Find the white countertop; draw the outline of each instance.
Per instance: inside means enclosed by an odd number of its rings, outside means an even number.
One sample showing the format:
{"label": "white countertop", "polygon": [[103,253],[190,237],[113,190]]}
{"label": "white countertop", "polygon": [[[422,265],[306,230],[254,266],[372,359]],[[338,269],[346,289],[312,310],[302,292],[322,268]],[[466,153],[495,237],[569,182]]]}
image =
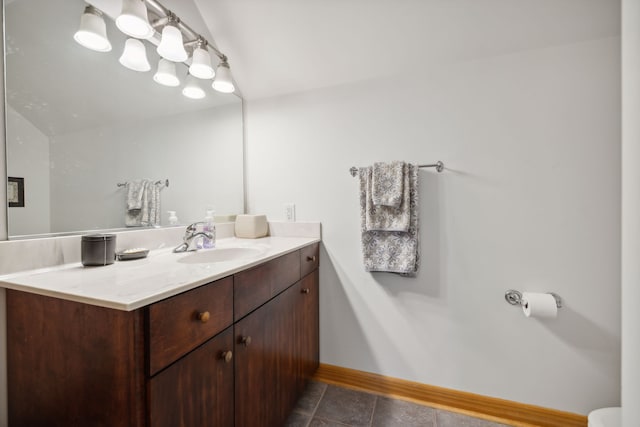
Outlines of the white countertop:
{"label": "white countertop", "polygon": [[[138,260],[116,261],[113,265],[94,267],[85,267],[80,263],[76,263],[0,276],[0,287],[28,292],[120,310],[131,311],[210,282],[225,277],[319,241],[319,238],[303,237],[267,237],[258,239],[242,239],[236,238],[218,239],[217,248],[247,247],[256,249],[256,254],[244,259],[209,263],[186,263],[184,259],[195,252],[175,254],[171,249],[152,250],[146,258]],[[216,249],[196,251],[199,253],[217,250]]]}

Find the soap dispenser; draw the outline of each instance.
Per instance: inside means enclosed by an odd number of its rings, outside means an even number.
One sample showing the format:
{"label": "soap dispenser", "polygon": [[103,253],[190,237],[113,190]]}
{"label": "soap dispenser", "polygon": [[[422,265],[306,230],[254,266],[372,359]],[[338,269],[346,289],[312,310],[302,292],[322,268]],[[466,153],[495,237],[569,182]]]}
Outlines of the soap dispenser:
{"label": "soap dispenser", "polygon": [[179,221],[175,211],[168,211],[169,218],[168,216],[169,225],[178,225],[179,223]]}
{"label": "soap dispenser", "polygon": [[203,230],[205,233],[209,233],[213,237],[211,238],[204,237],[202,245],[204,249],[208,249],[215,248],[216,242],[216,231],[214,219],[214,210],[207,210],[204,221]]}

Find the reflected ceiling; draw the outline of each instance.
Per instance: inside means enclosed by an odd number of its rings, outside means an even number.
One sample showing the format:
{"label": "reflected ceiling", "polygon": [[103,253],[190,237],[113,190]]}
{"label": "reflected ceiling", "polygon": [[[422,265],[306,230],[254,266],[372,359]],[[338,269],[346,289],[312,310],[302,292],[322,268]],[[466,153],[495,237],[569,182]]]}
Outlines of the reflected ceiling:
{"label": "reflected ceiling", "polygon": [[[237,102],[234,96],[209,96],[205,99],[196,101],[185,98],[177,88],[169,88],[158,85],[152,79],[157,63],[157,54],[152,51],[152,46],[147,44],[147,54],[153,69],[146,73],[137,73],[123,67],[117,62],[127,37],[116,29],[112,22],[107,22],[107,32],[113,46],[112,52],[101,53],[88,50],[73,41],[73,34],[77,30],[82,12],[77,2],[42,0],[32,0],[25,2],[17,1],[5,2],[5,7],[12,18],[24,22],[33,22],[33,25],[11,25],[11,33],[6,35],[6,54],[12,57],[7,62],[7,74],[11,76],[11,84],[6,93],[8,104],[32,123],[48,137],[108,125],[112,125],[172,114],[176,111],[187,112]],[[178,75],[183,81],[186,76],[187,66],[178,66]],[[110,87],[115,81],[122,90],[116,93]],[[43,34],[47,34],[45,42],[47,49],[38,48],[42,43]],[[104,81],[104,70],[109,70],[109,81]],[[182,2],[180,10],[188,7],[188,2]],[[134,97],[119,95],[132,93],[139,95]],[[170,8],[171,2],[163,1]]]}

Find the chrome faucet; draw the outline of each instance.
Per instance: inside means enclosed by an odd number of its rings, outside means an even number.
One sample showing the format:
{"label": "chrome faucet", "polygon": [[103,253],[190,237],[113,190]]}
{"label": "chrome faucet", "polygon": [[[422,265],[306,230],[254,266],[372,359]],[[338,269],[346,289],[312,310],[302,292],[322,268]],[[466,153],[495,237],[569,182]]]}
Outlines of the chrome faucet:
{"label": "chrome faucet", "polygon": [[173,249],[173,253],[178,253],[190,251],[194,251],[198,249],[196,243],[199,237],[201,239],[206,238],[213,239],[213,235],[207,232],[197,232],[197,226],[205,223],[202,222],[196,222],[186,227],[185,233],[183,237],[183,241],[180,245]]}

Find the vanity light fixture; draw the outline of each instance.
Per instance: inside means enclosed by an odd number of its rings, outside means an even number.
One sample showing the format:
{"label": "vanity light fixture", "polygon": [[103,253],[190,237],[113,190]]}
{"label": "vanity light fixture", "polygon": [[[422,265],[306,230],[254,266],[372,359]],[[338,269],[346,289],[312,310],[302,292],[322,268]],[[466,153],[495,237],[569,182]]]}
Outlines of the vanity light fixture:
{"label": "vanity light fixture", "polygon": [[199,79],[195,78],[196,77],[188,73],[186,84],[182,91],[183,95],[191,99],[200,99],[205,98],[206,94],[204,90],[200,85]]}
{"label": "vanity light fixture", "polygon": [[[211,85],[214,90],[224,93],[233,93],[235,89],[227,57],[212,44],[192,29],[171,11],[156,0],[122,0],[121,14],[115,19],[116,25],[121,31],[131,37],[126,40],[124,50],[119,60],[122,65],[134,71],[143,72],[149,71],[151,67],[147,59],[144,41],[157,46],[156,52],[163,58],[159,61],[157,71],[154,75],[154,81],[167,86],[177,86],[181,83],[176,74],[175,63],[180,62],[189,68],[187,83],[182,92],[185,96],[196,99],[202,98],[207,95],[196,79],[213,80]],[[102,12],[89,4],[82,15],[80,28],[74,35],[74,39],[83,46],[101,52],[109,52],[112,47],[106,35],[106,28]],[[211,64],[210,51],[214,53],[220,61],[215,71]],[[193,55],[189,63],[189,51]],[[155,33],[161,29],[160,37]]]}
{"label": "vanity light fixture", "polygon": [[176,25],[178,22],[177,17],[171,12],[168,17],[168,22],[162,30],[162,37],[160,43],[157,48],[157,52],[161,57],[174,62],[183,62],[187,60],[188,54],[184,47],[182,33]]}
{"label": "vanity light fixture", "polygon": [[153,36],[155,32],[148,19],[147,9],[144,0],[122,0],[122,8],[121,13],[116,19],[116,26],[125,34],[129,36],[141,39],[147,39]]}
{"label": "vanity light fixture", "polygon": [[223,55],[220,63],[217,68],[216,75],[213,81],[212,86],[214,90],[224,93],[233,93],[235,90],[235,85],[234,85],[229,66],[226,56]]}
{"label": "vanity light fixture", "polygon": [[163,58],[161,58],[158,63],[157,71],[153,77],[154,81],[162,85],[171,87],[175,87],[180,85],[180,81],[176,74],[176,68],[175,63],[167,60]]}
{"label": "vanity light fixture", "polygon": [[202,79],[213,79],[216,73],[211,65],[211,60],[210,55],[206,47],[206,42],[201,36],[197,41],[192,56],[192,62],[189,68],[189,73],[195,77]]}
{"label": "vanity light fixture", "polygon": [[148,72],[151,68],[147,59],[145,46],[140,40],[133,38],[126,39],[124,51],[119,59],[119,61],[122,65],[132,70],[140,72]]}
{"label": "vanity light fixture", "polygon": [[87,4],[81,17],[80,27],[74,35],[74,40],[83,46],[89,49],[100,52],[111,52],[112,46],[106,35],[106,27],[102,12],[93,6]]}

